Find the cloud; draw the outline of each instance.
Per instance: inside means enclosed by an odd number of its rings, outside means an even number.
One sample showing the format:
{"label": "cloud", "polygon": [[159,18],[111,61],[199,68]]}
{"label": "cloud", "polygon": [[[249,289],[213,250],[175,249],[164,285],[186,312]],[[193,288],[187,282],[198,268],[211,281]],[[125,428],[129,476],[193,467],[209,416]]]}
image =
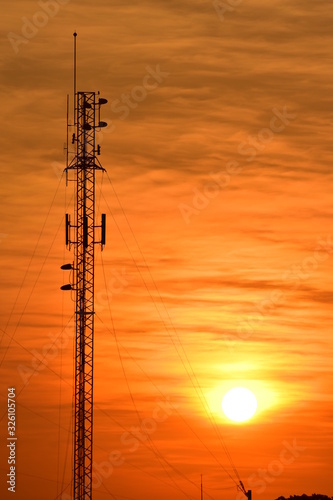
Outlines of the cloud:
{"label": "cloud", "polygon": [[[332,14],[328,0],[318,0],[311,11],[301,0],[244,1],[220,19],[211,0],[148,0],[127,2],[99,0],[93,4],[71,0],[14,51],[7,35],[10,31],[21,36],[25,18],[34,23],[42,2],[20,0],[8,6],[0,21],[3,36],[1,74],[3,132],[0,139],[2,170],[0,232],[9,235],[1,243],[1,306],[5,322],[16,303],[7,334],[14,332],[19,316],[24,313],[2,367],[2,383],[21,385],[16,363],[31,363],[30,351],[43,349],[50,331],[55,332],[74,312],[69,295],[61,295],[59,287],[70,279],[58,267],[74,257],[65,248],[62,222],[66,211],[74,215],[73,183],[65,190],[65,181],[59,182],[65,159],[63,147],[66,140],[66,96],[73,91],[73,31],[78,31],[78,89],[99,91],[109,101],[101,113],[110,126],[97,136],[102,149],[101,162],[108,172],[121,203],[121,207],[106,177],[98,176],[97,190],[98,214],[107,212],[107,244],[103,252],[107,281],[106,285],[96,246],[96,387],[98,427],[96,445],[112,451],[119,427],[99,411],[106,408],[123,425],[133,425],[136,417],[119,361],[106,302],[98,293],[111,286],[112,272],[125,269],[129,284],[111,299],[111,309],[125,367],[139,411],[145,414],[151,409],[158,391],[138,367],[138,363],[163,393],[175,395],[181,414],[215,453],[222,454],[185,368],[188,357],[202,387],[242,379],[268,383],[279,394],[280,403],[266,412],[253,426],[233,427],[222,425],[234,458],[246,478],[278,457],[284,440],[298,438],[309,450],[270,487],[269,496],[273,498],[290,489],[289,480],[312,491],[314,483],[328,489],[331,369],[330,342],[331,256],[317,267],[294,291],[282,276],[312,257],[319,238],[331,232],[331,80]],[[72,345],[68,345],[23,391],[21,401],[28,408],[21,415],[21,473],[51,477],[58,466],[56,453],[45,463],[45,450],[58,448],[58,433],[61,457],[66,457],[72,371]],[[233,484],[181,419],[173,416],[155,437],[159,450],[196,483],[204,463],[207,487],[220,494],[221,473],[228,486]],[[141,468],[164,479],[167,472],[143,446],[136,455],[127,459],[141,470],[126,465],[104,484],[115,489],[115,496],[170,497],[164,484],[143,482]],[[239,338],[238,323],[277,290],[285,293],[285,301],[277,304],[253,330],[249,338]],[[224,175],[231,160],[243,168],[213,197],[206,197],[211,174]],[[147,67],[167,74],[159,84],[140,100]],[[274,109],[284,110],[295,116],[284,129],[269,136]],[[58,495],[52,484],[28,479],[37,500]],[[183,203],[196,210],[187,225],[178,207]],[[169,474],[181,485],[183,480],[169,469]],[[226,491],[226,499],[235,499],[234,490]],[[60,458],[61,463],[70,482],[70,471]],[[177,489],[171,493],[177,499],[184,495]],[[36,449],[36,456],[30,460],[31,449]],[[36,248],[27,276],[23,279]]]}

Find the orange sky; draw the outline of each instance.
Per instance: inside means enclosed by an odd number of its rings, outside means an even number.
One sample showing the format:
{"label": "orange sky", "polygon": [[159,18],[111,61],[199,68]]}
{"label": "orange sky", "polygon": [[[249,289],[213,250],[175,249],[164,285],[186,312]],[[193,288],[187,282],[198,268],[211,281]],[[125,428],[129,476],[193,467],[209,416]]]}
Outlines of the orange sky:
{"label": "orange sky", "polygon": [[[97,137],[102,149],[101,161],[109,174],[97,178],[97,222],[101,212],[107,212],[107,247],[96,252],[95,404],[94,423],[94,499],[200,499],[200,473],[204,479],[205,498],[239,500],[236,475],[226,454],[227,450],[245,487],[253,489],[253,499],[275,499],[280,495],[321,493],[333,496],[332,467],[332,284],[333,251],[332,214],[332,5],[328,0],[318,0],[308,5],[298,0],[235,0],[217,1],[163,0],[78,2],[74,0],[18,0],[2,9],[1,87],[2,95],[0,254],[1,258],[1,445],[0,450],[1,498],[14,498],[7,490],[6,406],[7,387],[17,387],[17,500],[69,499],[71,475],[71,414],[73,371],[73,302],[60,288],[69,278],[59,267],[73,258],[64,245],[64,213],[73,213],[73,190],[60,179],[65,163],[63,148],[66,137],[66,95],[72,92],[72,32],[78,30],[78,90],[97,91],[110,102],[103,108],[103,117],[110,125]],[[258,400],[258,414],[248,423],[236,426],[222,415],[220,405],[224,392],[240,384],[254,391]],[[113,334],[107,297],[109,297],[117,338]]]}

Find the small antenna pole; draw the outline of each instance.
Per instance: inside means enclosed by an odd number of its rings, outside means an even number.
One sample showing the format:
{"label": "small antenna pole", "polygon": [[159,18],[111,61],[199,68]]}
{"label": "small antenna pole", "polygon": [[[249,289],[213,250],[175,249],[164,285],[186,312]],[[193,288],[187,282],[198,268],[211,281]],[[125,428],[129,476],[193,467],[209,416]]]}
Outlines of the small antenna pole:
{"label": "small antenna pole", "polygon": [[77,34],[75,31],[73,35],[74,37],[74,127],[76,124],[76,103],[77,75]]}
{"label": "small antenna pole", "polygon": [[201,500],[203,500],[203,488],[202,477],[202,473],[201,475]]}

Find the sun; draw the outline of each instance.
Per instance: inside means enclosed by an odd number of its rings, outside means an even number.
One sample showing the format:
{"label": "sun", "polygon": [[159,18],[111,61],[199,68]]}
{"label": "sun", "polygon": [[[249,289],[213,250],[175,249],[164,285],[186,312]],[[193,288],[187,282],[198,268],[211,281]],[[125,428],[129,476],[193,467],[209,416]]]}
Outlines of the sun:
{"label": "sun", "polygon": [[222,402],[222,408],[225,415],[231,420],[235,422],[243,422],[249,420],[255,414],[257,407],[257,401],[255,395],[249,389],[241,387],[236,387],[229,390],[224,396]]}

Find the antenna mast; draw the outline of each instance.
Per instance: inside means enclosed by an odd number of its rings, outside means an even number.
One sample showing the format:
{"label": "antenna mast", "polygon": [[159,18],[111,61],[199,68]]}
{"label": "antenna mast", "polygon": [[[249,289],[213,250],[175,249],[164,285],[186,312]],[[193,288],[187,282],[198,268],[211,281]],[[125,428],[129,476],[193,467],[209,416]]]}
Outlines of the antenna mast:
{"label": "antenna mast", "polygon": [[246,491],[245,487],[242,481],[239,481],[239,484],[238,489],[243,492],[243,493],[247,498],[248,500],[252,500],[252,490],[250,490]]}
{"label": "antenna mast", "polygon": [[[69,249],[74,245],[74,263],[62,265],[62,269],[72,271],[72,283],[62,286],[62,290],[73,290],[75,294],[75,312],[76,320],[75,343],[75,394],[74,411],[75,415],[74,438],[74,500],[92,500],[92,464],[93,442],[93,352],[94,330],[94,266],[95,244],[105,245],[105,214],[102,214],[101,225],[95,226],[95,171],[104,171],[97,157],[100,152],[100,146],[95,144],[95,133],[98,128],[105,127],[107,123],[99,121],[101,105],[108,103],[106,99],[99,98],[95,92],[77,92],[76,87],[76,42],[77,32],[74,36],[74,124],[67,127],[73,126],[72,143],[74,147],[74,157],[70,162],[67,158],[66,177],[72,170],[73,178],[68,180],[76,182],[76,198],[74,204],[74,224],[71,224],[70,216],[66,213],[66,244]],[[96,242],[95,233],[96,227],[101,230],[101,239]]]}
{"label": "antenna mast", "polygon": [[74,84],[74,97],[73,101],[74,107],[74,125],[76,122],[76,100],[77,76],[77,34],[75,31],[73,35],[74,39],[74,80],[73,78]]}

